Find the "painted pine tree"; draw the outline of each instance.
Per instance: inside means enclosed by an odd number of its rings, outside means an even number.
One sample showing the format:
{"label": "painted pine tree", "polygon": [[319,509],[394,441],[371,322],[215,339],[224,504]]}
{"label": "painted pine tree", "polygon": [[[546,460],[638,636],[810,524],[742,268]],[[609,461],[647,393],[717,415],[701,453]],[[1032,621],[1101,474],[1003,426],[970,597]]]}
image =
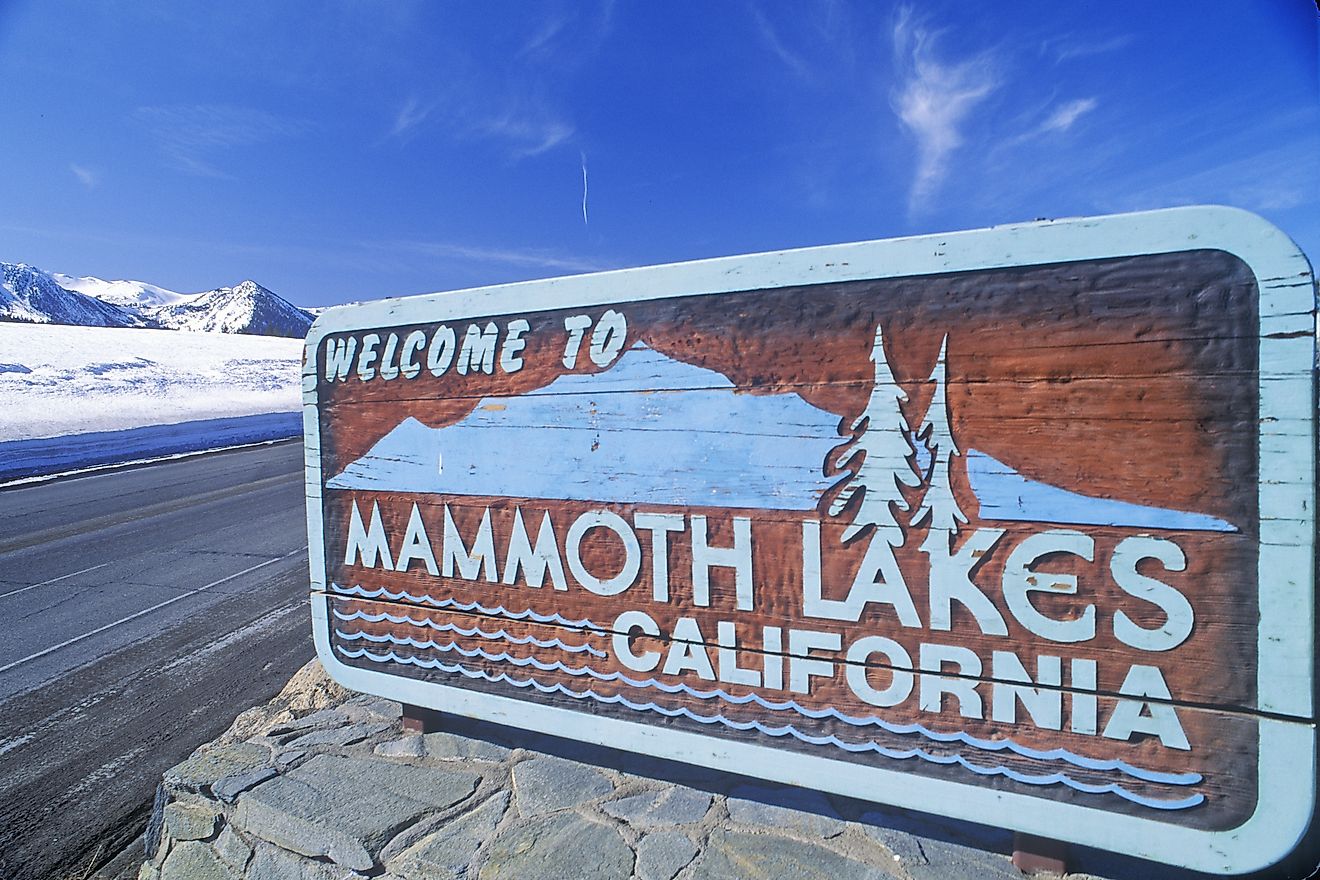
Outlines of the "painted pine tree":
{"label": "painted pine tree", "polygon": [[969,521],[959,507],[951,487],[951,465],[953,457],[962,455],[952,436],[947,399],[947,334],[942,343],[938,358],[928,381],[934,383],[934,391],[919,436],[931,454],[931,466],[926,489],[921,503],[912,520],[912,525],[919,525],[929,519],[930,531],[925,542],[940,541],[944,550],[948,551],[960,525]]}
{"label": "painted pine tree", "polygon": [[912,464],[914,452],[908,424],[901,407],[909,398],[897,384],[885,356],[881,328],[877,325],[870,359],[874,364],[874,383],[866,408],[852,423],[853,437],[831,452],[838,468],[846,468],[861,454],[860,464],[839,485],[843,487],[831,503],[830,516],[838,516],[858,492],[862,492],[861,501],[842,537],[845,543],[868,526],[875,526],[891,546],[898,547],[904,543],[904,531],[894,512],[911,509],[902,493],[901,486],[915,487],[921,484]]}

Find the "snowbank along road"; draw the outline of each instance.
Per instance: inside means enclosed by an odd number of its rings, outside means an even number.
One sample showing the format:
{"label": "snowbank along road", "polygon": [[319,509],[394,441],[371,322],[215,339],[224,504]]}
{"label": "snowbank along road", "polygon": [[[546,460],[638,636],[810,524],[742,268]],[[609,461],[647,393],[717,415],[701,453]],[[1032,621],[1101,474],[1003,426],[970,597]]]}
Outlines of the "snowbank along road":
{"label": "snowbank along road", "polygon": [[14,880],[60,876],[111,856],[141,832],[160,773],[226,728],[239,711],[270,698],[312,654],[307,611],[306,539],[301,478],[302,444],[290,442],[84,476],[45,484],[0,489],[0,612],[5,635],[0,641],[0,865],[0,876]]}

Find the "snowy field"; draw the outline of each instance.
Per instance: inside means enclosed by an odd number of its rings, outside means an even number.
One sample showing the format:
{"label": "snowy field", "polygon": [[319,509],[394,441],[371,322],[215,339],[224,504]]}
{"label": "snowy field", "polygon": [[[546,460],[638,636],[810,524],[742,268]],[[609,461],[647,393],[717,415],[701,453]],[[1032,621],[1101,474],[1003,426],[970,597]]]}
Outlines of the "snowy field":
{"label": "snowy field", "polygon": [[[235,419],[270,413],[297,413],[300,409],[301,339],[163,330],[37,325],[0,322],[0,458],[14,459],[20,447],[26,457],[43,444],[12,444],[42,438],[67,438],[49,443],[51,449],[61,450],[59,469],[69,469],[75,440],[69,436],[199,422],[196,437],[180,441],[187,428],[168,432],[138,431],[120,436],[132,439],[136,449],[125,449],[118,461],[163,454],[229,444],[238,435],[250,440],[273,438],[253,435],[250,427],[235,434],[233,425],[260,426],[260,432],[291,436],[296,419]],[[97,458],[104,462],[106,439],[101,437]],[[151,447],[162,442],[152,438],[169,436],[168,442],[158,450]]]}

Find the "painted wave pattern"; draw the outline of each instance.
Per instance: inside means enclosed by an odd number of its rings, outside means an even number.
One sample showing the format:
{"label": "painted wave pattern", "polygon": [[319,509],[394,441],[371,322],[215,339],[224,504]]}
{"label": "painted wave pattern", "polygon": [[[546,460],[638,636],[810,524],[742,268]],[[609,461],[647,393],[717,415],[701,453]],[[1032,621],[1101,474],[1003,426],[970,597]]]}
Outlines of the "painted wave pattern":
{"label": "painted wave pattern", "polygon": [[[875,726],[898,735],[918,735],[939,743],[959,743],[984,751],[1007,751],[1035,760],[1062,761],[1086,770],[1105,772],[1116,771],[1145,782],[1181,786],[1199,783],[1203,777],[1196,773],[1170,773],[1144,769],[1120,760],[1090,758],[1064,749],[1039,750],[1008,740],[985,740],[964,732],[942,733],[916,723],[896,724],[874,716],[863,717],[849,716],[834,709],[812,710],[793,701],[770,701],[757,694],[735,696],[720,689],[700,690],[684,684],[669,684],[654,679],[636,680],[617,672],[603,673],[594,669],[513,657],[503,652],[497,654],[391,635],[379,636],[335,630],[342,639],[394,644],[424,650],[453,651],[469,658],[479,657],[490,661],[622,683],[638,689],[653,689],[670,694],[684,694],[703,700],[717,699],[735,705],[755,704],[772,711],[790,711],[814,720],[835,719],[854,727]],[[571,696],[622,704],[633,709],[647,709],[671,716],[683,715],[704,724],[721,723],[738,730],[755,729],[773,736],[789,735],[813,745],[834,745],[849,751],[874,751],[888,757],[927,757],[937,763],[957,763],[983,775],[988,769],[954,756],[931,755],[923,750],[893,750],[874,743],[851,743],[832,736],[816,737],[788,725],[772,728],[756,722],[737,722],[718,715],[700,715],[684,708],[669,709],[651,704],[637,704],[621,696],[607,698],[592,691],[575,692],[560,685],[549,686],[530,680],[521,684],[507,676],[492,678],[486,673],[444,663],[397,656],[392,650],[384,658],[365,649],[355,652],[336,647],[347,656],[402,663],[483,677],[491,681],[503,680],[516,686],[558,689]],[[1020,773],[1004,766],[996,768],[1002,775],[1032,784],[1058,782],[1088,793],[1110,791],[1136,803],[1160,809],[1183,809],[1199,805],[1205,798],[1199,794],[1176,801],[1147,798],[1116,785],[1098,786],[1072,779],[1061,773],[1045,776]],[[368,591],[358,587],[345,589],[333,584],[335,591],[374,599],[382,595],[447,607],[452,607],[516,619],[539,619],[543,622],[569,622],[559,615],[539,615],[532,611],[510,612],[505,608],[392,593],[383,589]],[[478,631],[464,631],[458,627],[388,615],[370,615],[360,612],[348,615],[334,612],[340,620],[382,620],[468,635]],[[543,647],[564,647],[579,654],[585,646],[554,645],[528,639],[510,641],[521,644],[536,643]],[[570,623],[603,629],[587,619]],[[588,648],[593,655],[603,656],[603,652]],[[1029,775],[1035,782],[1017,778]]]}
{"label": "painted wave pattern", "polygon": [[[520,688],[530,687],[547,694],[560,693],[576,699],[591,699],[601,703],[622,705],[635,711],[651,711],[670,717],[685,717],[703,724],[719,724],[740,731],[753,730],[772,737],[789,736],[812,745],[829,745],[854,753],[870,751],[892,759],[905,760],[915,758],[939,765],[958,765],[980,776],[1002,776],[1028,785],[1062,784],[1081,792],[1093,794],[1114,794],[1126,800],[1152,809],[1169,810],[1187,809],[1203,803],[1206,797],[1199,793],[1177,800],[1150,798],[1125,788],[1117,783],[1093,784],[1073,779],[1063,772],[1048,774],[1027,774],[1002,765],[987,767],[969,761],[963,756],[933,754],[921,748],[893,749],[873,742],[855,743],[842,740],[833,735],[815,736],[800,731],[790,724],[776,727],[757,721],[735,721],[718,714],[711,716],[695,713],[685,707],[669,708],[650,702],[637,702],[620,695],[602,695],[590,689],[578,691],[561,684],[545,684],[531,678],[519,679],[504,673],[491,673],[441,661],[398,655],[392,651],[381,656],[364,648],[355,650],[336,645],[337,652],[351,659],[363,658],[378,663],[395,663],[433,669]],[[588,674],[592,671],[559,663],[544,664],[531,658],[518,658],[521,665],[530,665],[540,669],[555,669],[577,675]],[[598,678],[627,680],[618,673],[595,674]]]}
{"label": "painted wave pattern", "polygon": [[475,602],[471,603],[464,603],[453,600],[438,600],[426,595],[415,596],[404,591],[396,593],[383,588],[368,591],[360,586],[345,587],[331,583],[332,590],[342,595],[370,599],[386,598],[392,600],[402,600],[417,604],[423,604],[443,609],[455,609],[463,611],[478,611],[485,614],[519,620],[530,620],[542,623],[555,623],[576,628],[584,628],[608,633],[608,628],[595,623],[588,619],[570,620],[556,613],[545,615],[529,610],[518,612],[510,612],[502,606],[488,607]]}
{"label": "painted wave pattern", "polygon": [[[415,620],[408,616],[397,616],[384,613],[374,615],[359,611],[346,615],[334,610],[334,615],[342,621],[364,620],[370,622],[388,621],[395,624],[405,624],[421,628],[427,628],[442,632],[451,632],[468,637],[478,637],[489,640],[501,640],[520,645],[533,645],[537,647],[550,649],[557,648],[570,653],[586,653],[599,658],[608,657],[606,653],[588,644],[570,645],[559,639],[544,640],[529,636],[516,638],[502,629],[495,632],[488,632],[478,628],[466,629],[453,624],[439,624],[429,620]],[[373,641],[382,641],[390,638],[360,633],[356,636],[349,636],[337,630],[337,634],[344,638],[363,637]],[[420,643],[413,647],[423,647]]]}

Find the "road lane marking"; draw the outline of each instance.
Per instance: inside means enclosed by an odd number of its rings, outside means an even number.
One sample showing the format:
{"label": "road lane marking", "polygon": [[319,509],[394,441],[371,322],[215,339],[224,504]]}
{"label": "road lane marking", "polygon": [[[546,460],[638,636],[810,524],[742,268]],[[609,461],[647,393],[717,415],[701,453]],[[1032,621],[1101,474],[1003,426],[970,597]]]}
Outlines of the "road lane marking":
{"label": "road lane marking", "polygon": [[55,583],[79,575],[105,567],[111,563],[107,562],[93,566],[62,576],[0,594],[0,599],[15,595],[39,587]]}
{"label": "road lane marking", "polygon": [[88,632],[51,646],[0,667],[1,674],[20,665],[81,641],[85,639],[169,605],[272,564],[288,559],[307,550],[307,545],[278,558],[267,560],[243,570],[181,594]]}

